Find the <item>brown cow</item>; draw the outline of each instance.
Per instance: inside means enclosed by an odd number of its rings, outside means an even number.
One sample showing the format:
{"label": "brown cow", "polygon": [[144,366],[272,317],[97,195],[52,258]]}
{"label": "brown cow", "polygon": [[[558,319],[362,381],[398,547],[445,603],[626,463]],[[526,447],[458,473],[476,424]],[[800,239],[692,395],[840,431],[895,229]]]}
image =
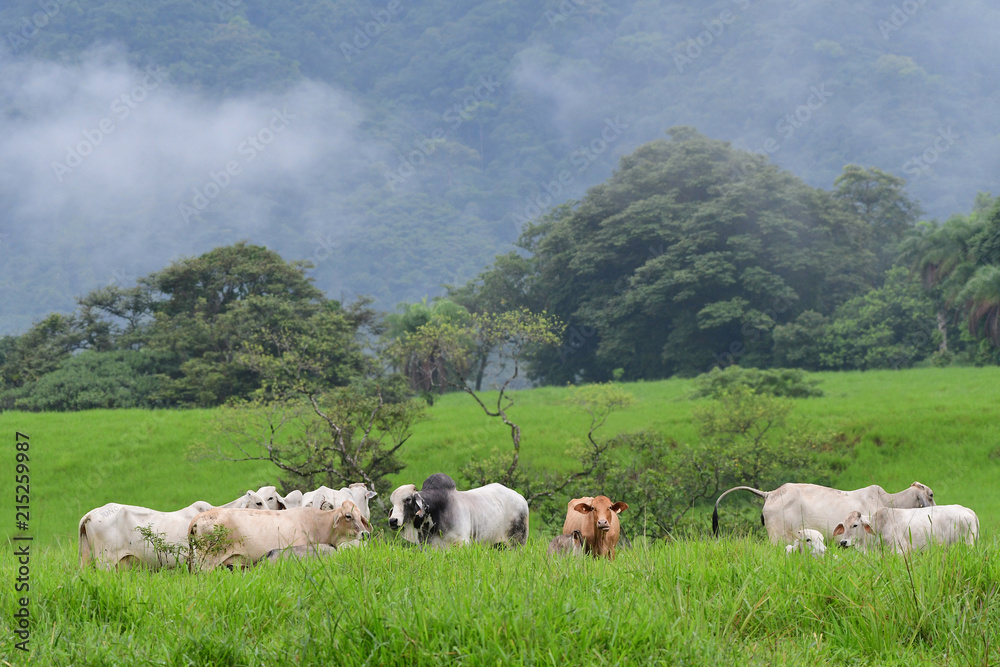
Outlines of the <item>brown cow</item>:
{"label": "brown cow", "polygon": [[568,503],[567,515],[562,533],[571,536],[574,530],[579,530],[584,539],[586,552],[597,558],[605,556],[614,560],[616,547],[620,534],[620,525],[617,515],[628,508],[627,503],[619,501],[614,503],[606,496],[575,498]]}
{"label": "brown cow", "polygon": [[[201,513],[191,521],[187,534],[192,545],[190,567],[207,571],[219,566],[249,566],[266,556],[271,550],[316,544],[327,544],[333,547],[367,535],[360,511],[352,501],[345,501],[340,508],[331,511],[308,507],[283,510],[216,509]],[[225,528],[225,535],[215,545],[211,545],[213,533],[218,526]]]}

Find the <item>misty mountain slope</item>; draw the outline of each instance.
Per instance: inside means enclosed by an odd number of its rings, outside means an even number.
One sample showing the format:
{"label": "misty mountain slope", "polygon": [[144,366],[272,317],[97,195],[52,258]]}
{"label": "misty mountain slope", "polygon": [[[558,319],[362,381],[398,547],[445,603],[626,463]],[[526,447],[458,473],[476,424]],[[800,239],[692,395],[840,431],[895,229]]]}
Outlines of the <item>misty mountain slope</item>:
{"label": "misty mountain slope", "polygon": [[75,296],[109,282],[128,282],[175,259],[244,238],[273,247],[288,259],[312,259],[318,287],[336,297],[372,294],[380,307],[440,293],[442,283],[462,283],[508,247],[526,220],[608,178],[619,157],[680,123],[770,158],[815,187],[828,188],[847,162],[879,167],[908,179],[910,191],[934,218],[969,209],[976,191],[995,189],[1000,167],[996,110],[1000,101],[1000,11],[982,2],[925,3],[906,13],[893,3],[728,0],[724,2],[451,2],[291,0],[173,0],[167,3],[96,0],[86,3],[55,0],[46,16],[34,0],[11,0],[0,9],[0,33],[6,37],[0,61],[0,149],[0,244],[9,258],[0,269],[0,332],[19,331],[50,310],[70,310]]}

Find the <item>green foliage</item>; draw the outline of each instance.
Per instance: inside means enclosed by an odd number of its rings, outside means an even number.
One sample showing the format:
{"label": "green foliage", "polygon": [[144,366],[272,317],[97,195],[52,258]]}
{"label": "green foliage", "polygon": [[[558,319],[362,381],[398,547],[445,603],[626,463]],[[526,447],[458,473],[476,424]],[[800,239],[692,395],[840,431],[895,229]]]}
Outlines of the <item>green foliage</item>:
{"label": "green foliage", "polygon": [[549,383],[608,380],[621,367],[624,379],[652,378],[703,371],[725,358],[738,357],[742,364],[769,359],[771,329],[809,309],[827,313],[873,281],[871,257],[862,239],[862,222],[829,194],[809,187],[758,156],[703,137],[691,128],[673,128],[670,139],[648,143],[622,159],[619,170],[606,183],[592,188],[578,205],[558,207],[523,232],[520,244],[534,255],[528,265],[513,266],[509,255],[496,265],[496,276],[482,275],[478,284],[510,284],[509,276],[530,268],[533,274],[519,282],[528,303],[539,304],[569,324],[567,338],[560,349],[544,349],[531,354],[531,377]]}
{"label": "green foliage", "polygon": [[847,302],[835,311],[821,338],[820,365],[825,368],[842,369],[905,368],[933,353],[936,347],[934,338],[935,324],[933,305],[916,281],[904,269],[896,268],[887,273],[885,285]]}
{"label": "green foliage", "polygon": [[[304,273],[311,265],[305,262],[286,263],[276,252],[241,241],[180,262],[140,279],[137,288],[103,287],[80,298],[78,311],[72,316],[53,314],[19,337],[7,337],[0,341],[0,406],[34,410],[72,410],[102,407],[213,406],[235,397],[246,397],[261,387],[264,369],[278,377],[275,357],[283,355],[285,375],[302,376],[299,359],[310,359],[310,381],[322,387],[344,386],[373,371],[361,343],[366,330],[377,335],[377,316],[364,298],[346,307],[325,298]],[[73,357],[71,352],[82,349],[90,352]],[[247,357],[268,368],[254,367]]]}
{"label": "green foliage", "polygon": [[100,408],[149,408],[158,406],[161,382],[156,373],[164,361],[163,356],[144,350],[119,350],[107,352],[86,351],[67,358],[54,370],[44,375],[37,381],[21,387],[0,392],[0,408],[30,411],[70,411]]}
{"label": "green foliage", "polygon": [[367,393],[364,386],[352,386],[317,392],[315,388],[294,379],[290,384],[263,369],[268,387],[252,398],[232,400],[218,411],[208,441],[201,441],[191,448],[190,454],[197,458],[209,457],[233,461],[267,461],[277,467],[282,476],[278,482],[286,492],[292,489],[311,489],[323,485],[338,488],[361,480],[381,494],[390,491],[387,477],[399,473],[405,466],[398,452],[410,437],[413,425],[423,417],[426,406],[417,400],[385,402],[376,385],[374,393]]}
{"label": "green foliage", "polygon": [[865,224],[865,240],[869,247],[877,248],[878,267],[880,274],[893,264],[897,254],[897,243],[913,225],[921,214],[920,206],[905,193],[905,180],[874,167],[866,169],[854,164],[848,164],[834,182],[835,198],[850,206]]}
{"label": "green foliage", "polygon": [[646,510],[646,530],[656,536],[666,536],[681,528],[701,532],[707,529],[701,519],[685,521],[692,509],[715,498],[722,491],[737,484],[771,489],[790,479],[829,485],[846,466],[851,448],[836,445],[832,436],[790,422],[791,402],[758,393],[746,385],[733,383],[710,404],[695,408],[692,415],[699,437],[697,443],[685,444],[656,433],[644,432],[621,434],[612,443],[617,451],[616,463],[601,473],[599,480],[609,496],[632,501]]}
{"label": "green foliage", "polygon": [[162,538],[148,531],[151,537],[147,537],[147,532],[140,528],[139,531],[148,542],[152,538],[152,543],[157,549],[157,554],[162,549],[164,553],[174,555],[179,561],[187,562],[190,571],[196,571],[199,567],[199,563],[205,559],[219,556],[235,545],[241,545],[244,538],[234,539],[232,532],[227,526],[220,524],[214,524],[212,532],[201,535],[188,535],[188,543],[184,545],[176,545],[164,544]]}
{"label": "green foliage", "polygon": [[817,397],[823,395],[823,391],[818,388],[819,380],[808,376],[803,370],[786,368],[770,369],[742,368],[738,366],[730,366],[724,369],[714,368],[709,372],[694,378],[695,388],[691,398],[710,398],[719,399],[730,392],[736,387],[746,387],[758,395],[794,398]]}

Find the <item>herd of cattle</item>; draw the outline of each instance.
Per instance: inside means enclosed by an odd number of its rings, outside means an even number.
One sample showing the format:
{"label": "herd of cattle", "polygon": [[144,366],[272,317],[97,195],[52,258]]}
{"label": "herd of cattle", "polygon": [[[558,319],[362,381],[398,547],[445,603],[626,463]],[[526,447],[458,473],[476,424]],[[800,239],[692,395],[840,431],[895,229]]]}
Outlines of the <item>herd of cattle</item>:
{"label": "herd of cattle", "polygon": [[843,491],[813,484],[787,483],[770,492],[744,486],[735,487],[722,493],[716,501],[713,513],[713,531],[717,536],[719,527],[718,506],[723,497],[734,491],[746,490],[764,499],[761,519],[773,544],[787,543],[786,553],[802,552],[821,557],[826,552],[825,539],[832,539],[841,548],[855,547],[866,551],[875,548],[888,548],[898,553],[922,549],[932,544],[975,543],[979,534],[979,521],[975,511],[960,505],[935,505],[933,490],[919,482],[914,482],[911,486],[897,493],[888,493],[881,486],[875,485],[852,491]]}
{"label": "herd of cattle", "polygon": [[[81,567],[91,564],[108,569],[141,565],[159,569],[186,565],[192,570],[210,570],[219,566],[244,567],[284,557],[328,554],[348,546],[358,546],[372,534],[369,500],[378,494],[359,482],[337,490],[322,486],[312,492],[281,495],[270,485],[218,507],[201,500],[177,511],[165,512],[112,502],[88,512],[79,522],[79,551]],[[740,486],[726,491],[716,500],[712,530],[718,534],[718,503],[731,491],[747,490],[765,500],[761,518],[773,544],[786,543],[786,551],[823,556],[827,539],[835,539],[840,546],[867,549],[883,544],[900,553],[935,543],[975,542],[980,526],[975,512],[959,505],[935,505],[932,489],[918,482],[893,495],[876,486],[847,492],[811,484],[786,484],[771,492]],[[388,524],[410,543],[440,547],[473,542],[513,546],[526,544],[530,509],[522,494],[496,483],[460,492],[452,478],[439,472],[427,478],[418,490],[414,484],[401,485],[391,494]],[[620,533],[619,514],[629,506],[602,495],[570,499],[561,535],[552,540],[547,553],[584,555],[614,559]]]}

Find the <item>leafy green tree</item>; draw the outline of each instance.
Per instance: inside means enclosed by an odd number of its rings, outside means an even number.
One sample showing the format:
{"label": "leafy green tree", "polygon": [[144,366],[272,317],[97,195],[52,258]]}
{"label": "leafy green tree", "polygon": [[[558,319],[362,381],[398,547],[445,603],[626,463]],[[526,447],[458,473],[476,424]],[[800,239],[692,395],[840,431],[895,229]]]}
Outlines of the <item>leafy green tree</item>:
{"label": "leafy green tree", "polygon": [[87,351],[65,358],[57,368],[43,375],[36,381],[19,388],[0,392],[0,408],[33,411],[70,411],[98,409],[151,408],[158,406],[156,397],[160,388],[160,380],[155,374],[157,363],[154,353],[143,350],[115,350],[106,352]]}
{"label": "leafy green tree", "polygon": [[[469,323],[470,317],[469,312],[462,306],[448,299],[437,299],[429,305],[425,299],[420,302],[398,305],[399,312],[386,316],[386,336],[393,340],[415,333],[423,327],[452,322],[459,324]],[[448,389],[447,372],[447,362],[442,350],[432,347],[417,349],[407,358],[398,360],[402,373],[409,378],[412,388],[429,397],[433,389],[442,394]],[[477,373],[476,390],[480,388],[483,371],[490,350],[477,350],[475,362],[480,367]]]}
{"label": "leafy green tree", "polygon": [[[770,359],[771,330],[808,309],[826,314],[874,282],[872,255],[861,239],[865,224],[827,193],[809,187],[760,157],[703,137],[691,128],[672,128],[670,141],[651,142],[622,158],[620,168],[608,182],[592,188],[579,204],[558,207],[524,230],[519,244],[533,256],[516,292],[569,323],[562,348],[540,350],[531,356],[530,376],[549,383],[607,380],[621,367],[623,379],[652,378],[703,371],[715,365],[766,363]],[[512,260],[507,256],[491,275],[480,276],[479,283],[510,284]]]}
{"label": "leafy green tree", "polygon": [[[162,270],[140,279],[140,284],[150,290],[155,299],[152,306],[153,320],[148,328],[147,344],[150,349],[171,354],[174,360],[173,370],[165,374],[162,398],[172,404],[217,405],[232,396],[246,396],[260,385],[260,376],[234,358],[243,344],[256,341],[265,344],[280,331],[338,325],[322,321],[336,318],[337,305],[326,306],[324,296],[304,274],[311,264],[307,262],[285,262],[276,252],[240,241],[234,245],[217,248],[198,257],[181,260]],[[319,320],[307,325],[299,324],[319,315]]]}
{"label": "leafy green tree", "polygon": [[835,198],[849,206],[865,224],[865,239],[877,256],[879,272],[886,270],[893,262],[897,253],[897,245],[904,235],[916,222],[921,213],[920,206],[905,193],[905,180],[873,167],[867,169],[854,164],[848,164],[834,182]]}
{"label": "leafy green tree", "polygon": [[923,284],[936,305],[936,324],[940,341],[939,352],[948,354],[948,324],[955,309],[958,295],[974,269],[975,255],[972,244],[982,225],[974,216],[953,216],[941,226],[934,223],[920,223],[900,244],[899,260],[919,274]]}
{"label": "leafy green tree", "polygon": [[[525,353],[532,347],[557,345],[562,327],[558,320],[544,313],[533,313],[524,308],[500,313],[477,313],[464,322],[442,319],[433,320],[397,338],[388,352],[400,367],[410,359],[439,359],[442,372],[432,369],[433,378],[469,395],[489,417],[497,418],[511,433],[512,450],[508,455],[500,454],[488,465],[481,464],[465,469],[478,483],[498,482],[512,487],[525,480],[519,469],[521,438],[521,427],[512,420],[508,410],[515,404],[507,389],[518,378]],[[493,349],[501,362],[505,379],[497,393],[496,401],[488,405],[468,379],[477,350]]]}
{"label": "leafy green tree", "polygon": [[906,269],[898,267],[888,272],[884,286],[849,300],[834,312],[823,336],[820,355],[820,366],[840,370],[886,368],[904,368],[932,354],[936,346],[934,338],[935,320],[933,304],[920,285]]}
{"label": "leafy green tree", "polygon": [[987,339],[994,347],[1000,347],[1000,265],[980,266],[964,287],[958,296],[959,301],[963,303],[967,313],[969,331],[974,337]]}

